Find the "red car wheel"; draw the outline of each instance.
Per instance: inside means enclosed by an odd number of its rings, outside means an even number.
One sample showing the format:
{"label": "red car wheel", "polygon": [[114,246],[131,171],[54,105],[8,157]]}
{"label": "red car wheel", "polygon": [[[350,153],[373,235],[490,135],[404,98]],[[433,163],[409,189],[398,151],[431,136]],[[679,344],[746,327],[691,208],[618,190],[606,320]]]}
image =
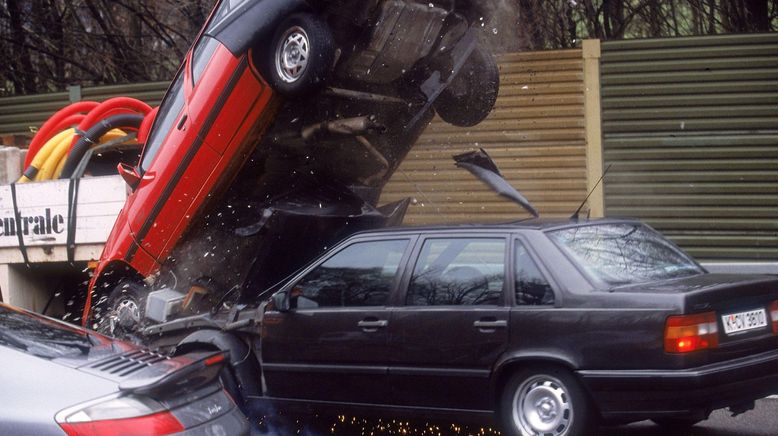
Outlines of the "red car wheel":
{"label": "red car wheel", "polygon": [[272,42],[271,49],[265,55],[266,60],[263,68],[266,78],[274,89],[280,93],[290,96],[304,95],[315,90],[326,82],[331,73],[335,54],[333,38],[327,25],[318,17],[311,14],[301,13],[290,16],[279,27]]}

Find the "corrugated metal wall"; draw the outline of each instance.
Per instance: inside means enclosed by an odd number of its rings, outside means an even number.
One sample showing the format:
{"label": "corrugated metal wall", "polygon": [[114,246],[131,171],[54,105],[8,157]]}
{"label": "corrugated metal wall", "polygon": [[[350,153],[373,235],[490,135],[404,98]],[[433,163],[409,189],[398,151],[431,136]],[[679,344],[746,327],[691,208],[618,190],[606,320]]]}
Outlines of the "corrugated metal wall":
{"label": "corrugated metal wall", "polygon": [[[67,92],[52,93],[13,97],[0,98],[0,136],[11,135],[22,135],[31,136],[31,131],[40,127],[53,113],[71,103],[71,93]],[[88,100],[103,101],[111,97],[124,96],[137,98],[153,105],[158,105],[168,85],[168,82],[152,82],[147,83],[93,87],[89,87],[73,91],[80,94],[80,100]]]}
{"label": "corrugated metal wall", "polygon": [[699,259],[778,260],[778,34],[765,34],[608,42],[602,43],[602,106],[604,157],[606,164],[614,164],[606,180],[605,203],[607,216],[638,216],[671,237]]}
{"label": "corrugated metal wall", "polygon": [[450,222],[486,222],[515,220],[528,216],[520,207],[499,197],[465,171],[455,167],[450,156],[483,147],[493,157],[505,177],[524,194],[546,216],[569,216],[586,195],[586,150],[584,126],[583,62],[581,49],[511,54],[500,57],[501,85],[499,97],[493,113],[481,124],[469,129],[453,127],[436,118],[425,132],[385,189],[382,201],[387,202],[410,196],[415,199],[405,219],[406,224],[424,224]]}

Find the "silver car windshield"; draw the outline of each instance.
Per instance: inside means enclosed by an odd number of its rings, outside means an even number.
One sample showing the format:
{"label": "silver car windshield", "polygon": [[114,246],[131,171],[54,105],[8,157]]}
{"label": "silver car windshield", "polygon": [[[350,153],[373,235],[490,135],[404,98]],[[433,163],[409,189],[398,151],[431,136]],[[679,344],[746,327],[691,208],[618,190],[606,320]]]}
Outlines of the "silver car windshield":
{"label": "silver car windshield", "polygon": [[636,223],[611,223],[605,224],[586,225],[555,230],[548,233],[549,237],[560,246],[590,275],[610,285],[636,284],[701,274],[705,271],[688,256],[658,233],[646,226]]}

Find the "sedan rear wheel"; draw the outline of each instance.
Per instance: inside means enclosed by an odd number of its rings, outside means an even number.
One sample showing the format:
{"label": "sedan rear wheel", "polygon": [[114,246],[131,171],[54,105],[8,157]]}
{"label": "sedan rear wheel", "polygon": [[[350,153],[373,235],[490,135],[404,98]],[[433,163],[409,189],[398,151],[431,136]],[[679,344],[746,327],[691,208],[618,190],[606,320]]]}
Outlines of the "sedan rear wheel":
{"label": "sedan rear wheel", "polygon": [[575,436],[589,434],[594,421],[591,406],[585,394],[572,374],[565,370],[553,368],[545,370],[537,368],[523,370],[512,376],[503,394],[501,411],[504,430],[509,434],[519,436],[551,435],[556,436]]}

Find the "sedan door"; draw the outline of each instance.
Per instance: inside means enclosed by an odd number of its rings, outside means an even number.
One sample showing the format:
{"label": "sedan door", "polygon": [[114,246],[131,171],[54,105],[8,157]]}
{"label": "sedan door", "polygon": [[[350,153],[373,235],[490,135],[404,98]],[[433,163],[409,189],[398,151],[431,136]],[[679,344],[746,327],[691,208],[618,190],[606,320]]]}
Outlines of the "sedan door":
{"label": "sedan door", "polygon": [[378,404],[385,402],[390,394],[386,379],[388,362],[387,333],[391,312],[388,302],[393,291],[397,288],[399,273],[409,250],[410,237],[385,240],[362,241],[350,243],[309,270],[284,289],[291,294],[291,310],[284,312],[271,309],[265,313],[262,326],[262,367],[268,396],[276,398]]}
{"label": "sedan door", "polygon": [[487,410],[491,407],[490,378],[492,366],[507,347],[509,312],[505,296],[505,264],[507,242],[503,236],[474,235],[462,237],[430,237],[423,241],[408,281],[403,305],[394,311],[389,327],[390,355],[389,382],[393,386],[394,403],[405,406]]}

